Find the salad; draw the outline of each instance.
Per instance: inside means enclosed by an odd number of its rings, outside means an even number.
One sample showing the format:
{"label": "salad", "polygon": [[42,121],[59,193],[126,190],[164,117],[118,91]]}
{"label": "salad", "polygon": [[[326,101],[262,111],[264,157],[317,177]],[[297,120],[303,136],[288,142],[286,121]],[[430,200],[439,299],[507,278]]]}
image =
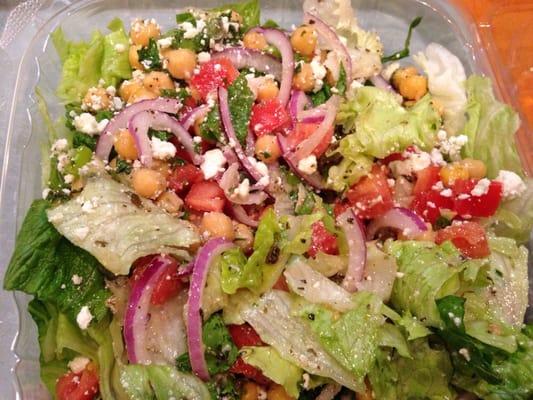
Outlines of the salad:
{"label": "salad", "polygon": [[38,89],[37,94],[50,139],[43,153],[43,194],[33,202],[21,226],[3,287],[33,295],[27,309],[37,325],[42,383],[58,400],[125,399],[365,399],[531,399],[533,395],[533,326],[524,323],[528,303],[527,242],[533,223],[533,182],[524,176],[513,138],[520,123],[516,111],[496,99],[489,78],[466,74],[460,59],[436,42],[408,59],[411,33],[424,20],[415,18],[409,28],[404,49],[384,49],[378,34],[361,28],[348,0],[304,0],[302,24],[287,29],[260,19],[260,2],[253,0],[209,10],[191,8],[177,14],[174,26],[162,28],[154,19],[134,19],[128,29],[119,18],[110,22],[106,32],[95,31],[87,41],[71,42],[59,27],[50,35],[63,69],[56,95],[65,109],[64,116],[53,122]]}

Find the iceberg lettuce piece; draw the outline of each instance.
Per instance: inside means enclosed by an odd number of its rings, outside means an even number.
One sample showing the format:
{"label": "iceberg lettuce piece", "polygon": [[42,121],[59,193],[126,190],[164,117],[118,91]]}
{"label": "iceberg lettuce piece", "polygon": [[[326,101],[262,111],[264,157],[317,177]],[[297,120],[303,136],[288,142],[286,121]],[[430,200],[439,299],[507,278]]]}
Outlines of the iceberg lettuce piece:
{"label": "iceberg lettuce piece", "polygon": [[495,178],[500,170],[507,170],[522,174],[522,169],[515,143],[515,134],[518,129],[520,122],[518,114],[509,105],[499,102],[495,97],[491,81],[489,78],[473,75],[467,79],[466,85],[468,100],[466,112],[468,116],[463,133],[468,136],[468,141],[463,148],[462,156],[483,160],[487,167],[487,174],[489,178]]}
{"label": "iceberg lettuce piece", "polygon": [[464,68],[460,60],[446,48],[439,44],[435,43],[430,43],[424,51],[417,54],[414,58],[417,63],[421,66],[428,77],[429,92],[433,97],[443,108],[443,117],[444,127],[448,133],[455,135],[462,129],[466,121],[465,114],[467,102],[466,91],[465,86],[466,76]]}
{"label": "iceberg lettuce piece", "polygon": [[171,216],[156,206],[151,201],[140,198],[126,186],[105,177],[96,177],[89,179],[83,191],[76,197],[48,211],[48,219],[62,235],[74,244],[89,252],[107,269],[115,275],[127,275],[134,260],[142,256],[157,253],[173,254],[182,259],[190,259],[189,249],[200,244],[200,237],[196,228],[188,222]]}

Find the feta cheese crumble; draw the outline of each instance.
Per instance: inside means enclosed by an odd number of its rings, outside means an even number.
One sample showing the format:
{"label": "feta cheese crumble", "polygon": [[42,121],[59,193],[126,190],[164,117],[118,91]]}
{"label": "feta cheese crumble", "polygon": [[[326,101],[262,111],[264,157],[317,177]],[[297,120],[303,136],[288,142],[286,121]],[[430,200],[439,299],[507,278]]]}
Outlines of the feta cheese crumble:
{"label": "feta cheese crumble", "polygon": [[168,37],[164,38],[157,40],[157,44],[160,49],[164,49],[168,48],[172,45],[173,39],[172,37]]}
{"label": "feta cheese crumble", "polygon": [[501,170],[495,180],[502,183],[503,189],[503,197],[506,199],[512,199],[520,196],[527,189],[525,184],[519,175],[511,171]]}
{"label": "feta cheese crumble", "polygon": [[317,171],[317,159],[315,155],[311,155],[302,159],[298,162],[298,169],[302,172],[306,174],[310,175]]}
{"label": "feta cheese crumble", "polygon": [[77,356],[67,364],[69,368],[73,373],[78,374],[82,372],[86,367],[89,363],[91,361],[87,358],[82,356]]}
{"label": "feta cheese crumble", "polygon": [[476,185],[471,191],[471,195],[474,196],[479,197],[484,195],[488,193],[491,182],[488,178],[484,178],[480,180],[479,180]]}
{"label": "feta cheese crumble", "polygon": [[322,89],[323,85],[323,80],[326,76],[327,72],[326,68],[322,64],[319,59],[320,58],[314,57],[310,64],[313,74],[314,79],[315,77],[315,83],[313,91],[316,92]]}
{"label": "feta cheese crumble", "polygon": [[74,274],[71,279],[73,284],[76,285],[80,285],[82,283],[83,279],[82,277],[76,274]]}
{"label": "feta cheese crumble", "polygon": [[176,153],[176,148],[171,142],[163,141],[158,138],[154,136],[151,140],[151,147],[154,158],[161,160],[165,160],[174,157]]}
{"label": "feta cheese crumble", "polygon": [[104,119],[99,122],[96,119],[92,114],[88,113],[82,113],[74,118],[74,125],[77,130],[92,136],[101,132],[102,132],[109,121],[106,119]]}
{"label": "feta cheese crumble", "polygon": [[89,306],[83,306],[78,314],[77,313],[76,321],[79,327],[83,330],[87,329],[93,317],[88,307]]}
{"label": "feta cheese crumble", "polygon": [[203,155],[204,159],[200,166],[200,168],[202,171],[205,179],[210,179],[216,176],[218,173],[223,171],[227,161],[223,153],[220,149],[213,149],[208,151]]}

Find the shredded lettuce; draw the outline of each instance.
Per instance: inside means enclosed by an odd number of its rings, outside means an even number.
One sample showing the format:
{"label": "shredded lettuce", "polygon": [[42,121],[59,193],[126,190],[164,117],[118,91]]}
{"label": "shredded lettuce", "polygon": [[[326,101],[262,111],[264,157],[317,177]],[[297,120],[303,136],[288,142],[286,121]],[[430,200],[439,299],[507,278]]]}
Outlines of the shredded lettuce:
{"label": "shredded lettuce", "polygon": [[260,25],[260,4],[259,0],[249,0],[244,2],[227,4],[218,7],[212,10],[213,11],[223,12],[227,10],[232,10],[236,12],[241,16],[243,20],[242,25],[242,30],[245,32],[254,27]]}
{"label": "shredded lettuce", "polygon": [[188,248],[200,244],[200,238],[196,229],[186,221],[174,218],[157,207],[152,202],[140,198],[127,187],[108,178],[102,177],[90,178],[79,196],[48,211],[48,218],[60,233],[72,242],[94,255],[106,269],[117,275],[128,273],[133,262],[141,256],[158,253],[169,253],[188,260]]}
{"label": "shredded lettuce", "polygon": [[468,141],[463,148],[463,156],[481,160],[486,164],[488,178],[495,178],[500,170],[507,170],[522,174],[522,169],[515,143],[515,135],[520,123],[518,115],[509,105],[499,102],[495,97],[490,78],[473,75],[467,79],[466,84],[468,101],[466,110],[468,117],[463,133],[468,136]]}
{"label": "shredded lettuce", "polygon": [[220,257],[218,263],[221,270],[221,277],[220,282],[223,291],[228,294],[235,294],[238,289],[243,288],[248,288],[250,289],[257,288],[261,281],[261,270],[252,264],[247,262],[247,258],[239,247],[224,252]]}

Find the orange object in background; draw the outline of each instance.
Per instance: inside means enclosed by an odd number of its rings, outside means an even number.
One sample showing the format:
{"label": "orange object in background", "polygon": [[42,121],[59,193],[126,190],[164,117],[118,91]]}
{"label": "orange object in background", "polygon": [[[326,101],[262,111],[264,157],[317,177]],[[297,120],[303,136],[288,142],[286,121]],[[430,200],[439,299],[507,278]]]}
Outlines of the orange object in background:
{"label": "orange object in background", "polygon": [[451,0],[468,12],[475,21],[481,43],[486,52],[493,71],[495,81],[498,86],[502,100],[511,104],[521,112],[522,125],[517,135],[517,143],[524,166],[528,175],[533,176],[533,40],[533,0]]}

